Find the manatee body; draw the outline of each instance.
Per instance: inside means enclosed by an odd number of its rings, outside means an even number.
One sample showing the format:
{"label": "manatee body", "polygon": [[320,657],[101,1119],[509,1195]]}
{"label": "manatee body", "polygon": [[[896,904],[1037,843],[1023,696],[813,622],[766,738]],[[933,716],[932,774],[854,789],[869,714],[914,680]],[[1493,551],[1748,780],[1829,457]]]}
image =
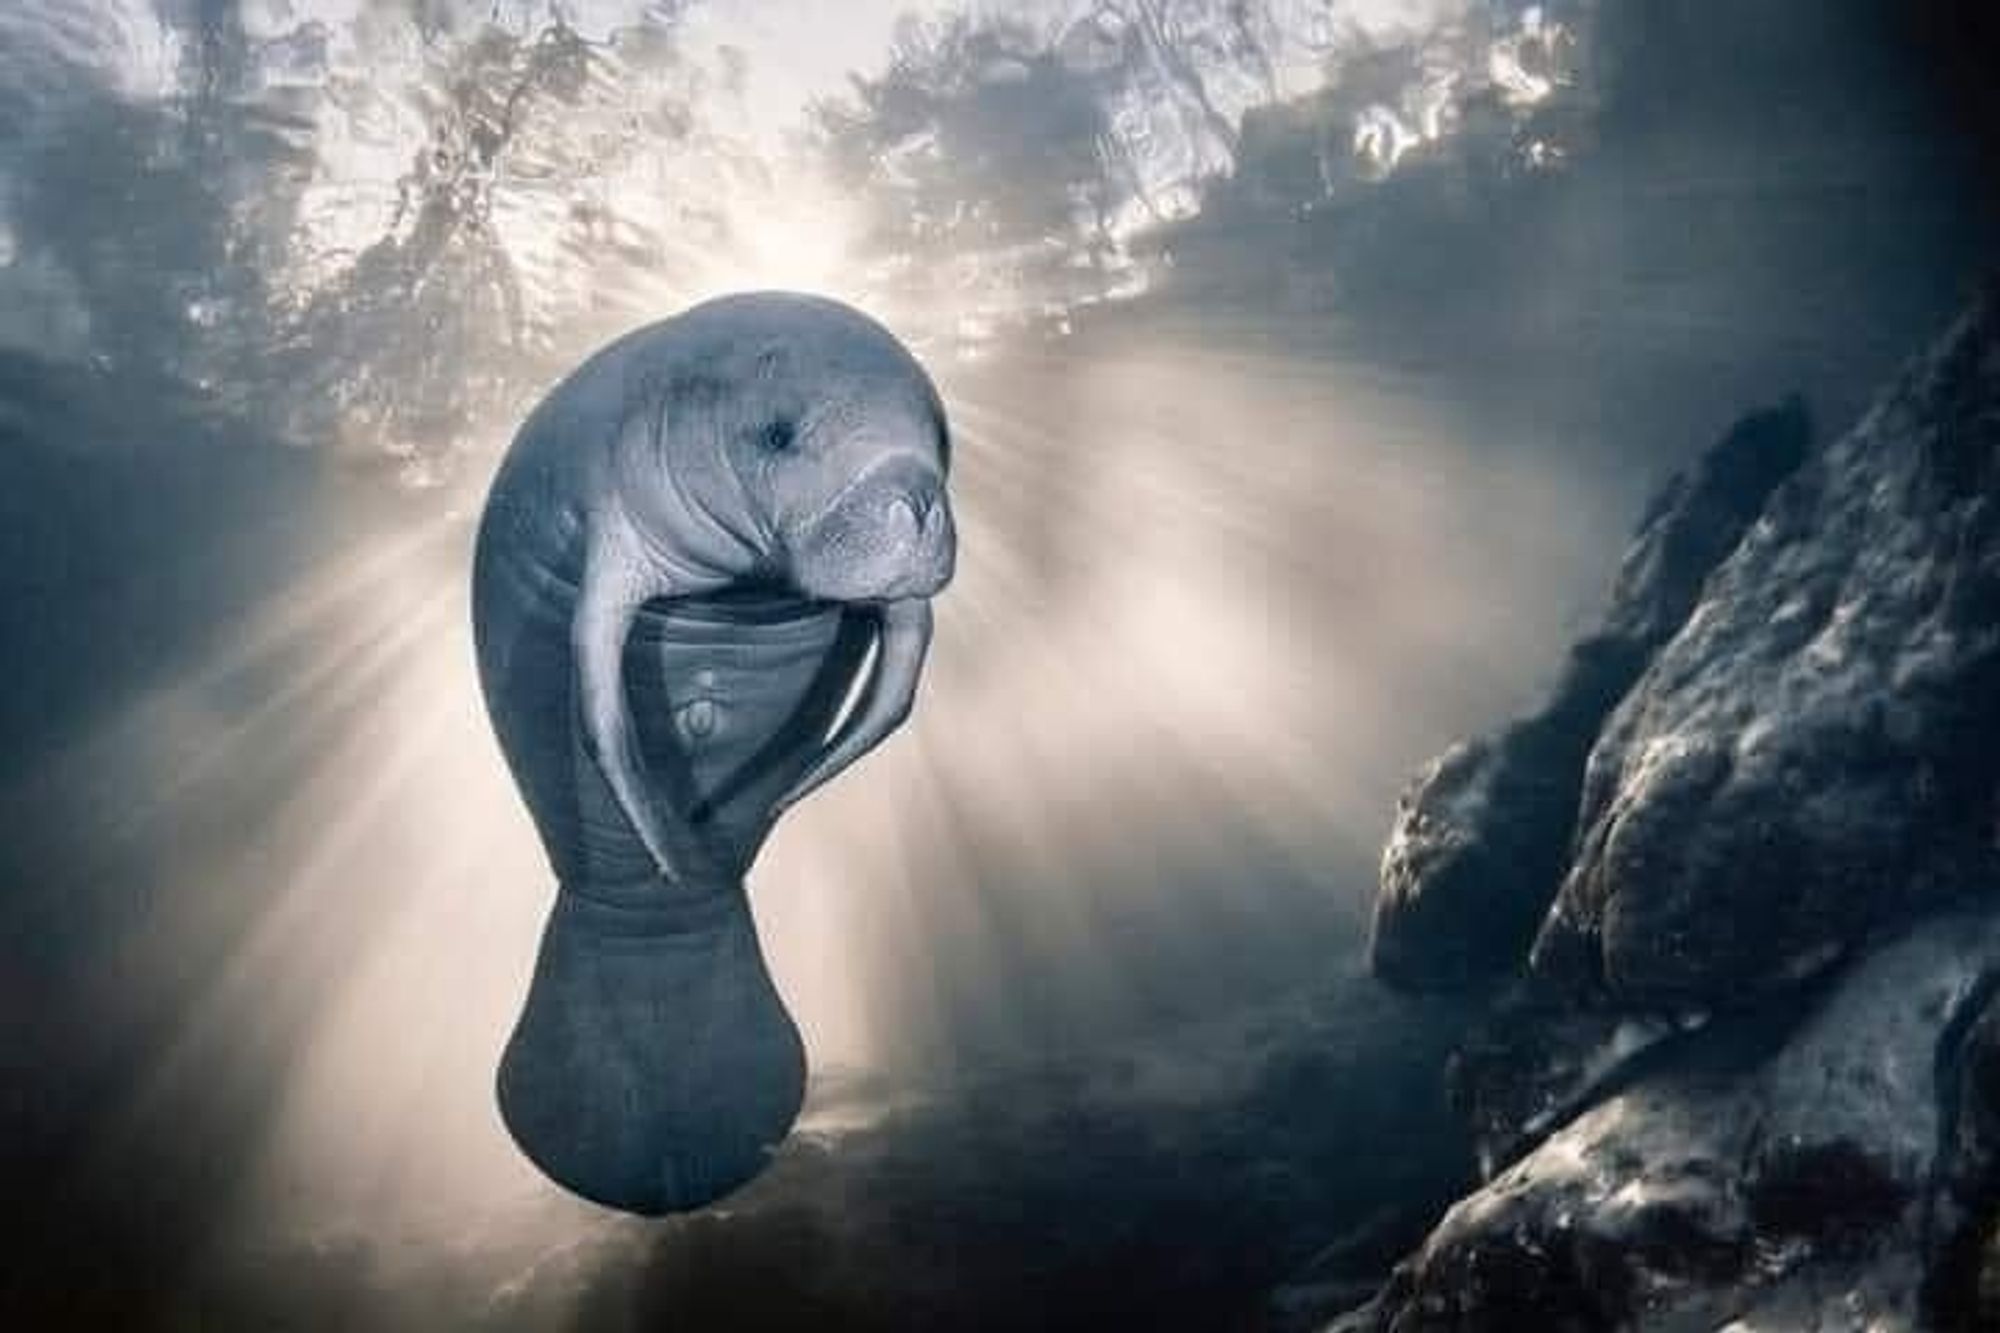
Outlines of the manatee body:
{"label": "manatee body", "polygon": [[742,880],[777,815],[883,740],[909,713],[931,632],[929,601],[951,579],[955,541],[944,487],[950,452],[944,411],[927,374],[887,330],[855,311],[824,299],[773,293],[720,298],[629,335],[599,352],[552,391],[525,421],[492,484],[473,561],[473,613],[480,680],[497,736],[560,884],[523,1014],[500,1064],[498,1096],[503,1119],[526,1154],[567,1189],[608,1205],[648,1214],[699,1207],[754,1177],[795,1118],[804,1092],[804,1048],[768,977]]}

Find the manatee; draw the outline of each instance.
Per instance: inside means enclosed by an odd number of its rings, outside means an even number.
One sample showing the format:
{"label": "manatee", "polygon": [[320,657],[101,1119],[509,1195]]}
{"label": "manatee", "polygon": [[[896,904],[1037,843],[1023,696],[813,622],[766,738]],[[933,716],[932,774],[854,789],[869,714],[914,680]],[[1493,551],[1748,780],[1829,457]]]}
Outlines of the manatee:
{"label": "manatee", "polygon": [[594,1202],[647,1215],[699,1208],[754,1178],[795,1119],[805,1091],[805,1050],[764,966],[744,880],[776,818],[887,738],[909,716],[932,633],[931,601],[953,577],[956,531],[946,492],[951,438],[939,392],[914,356],[876,321],[835,301],[780,292],[719,297],[625,336],[594,354],[533,408],[493,480],[476,537],[471,600],[480,683],[495,732],[558,883],[523,1012],[501,1059],[496,1088],[502,1118],[519,1146],[551,1179]]}

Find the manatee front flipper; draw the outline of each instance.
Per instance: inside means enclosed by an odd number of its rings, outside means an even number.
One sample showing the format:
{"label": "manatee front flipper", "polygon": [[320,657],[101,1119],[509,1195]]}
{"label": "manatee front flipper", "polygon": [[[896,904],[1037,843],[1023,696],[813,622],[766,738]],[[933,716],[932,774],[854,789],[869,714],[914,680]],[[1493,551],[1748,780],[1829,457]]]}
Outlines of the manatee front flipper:
{"label": "manatee front flipper", "polygon": [[701,852],[687,815],[662,798],[648,776],[624,692],[623,650],[641,606],[652,598],[687,596],[701,589],[678,582],[648,559],[631,529],[612,514],[593,530],[571,630],[577,673],[583,751],[599,769],[617,805],[648,852],[661,876],[671,881],[709,882],[717,870]]}
{"label": "manatee front flipper", "polygon": [[933,617],[929,600],[909,597],[883,606],[875,666],[862,698],[807,772],[776,802],[774,817],[841,772],[885,739],[909,717],[932,635]]}

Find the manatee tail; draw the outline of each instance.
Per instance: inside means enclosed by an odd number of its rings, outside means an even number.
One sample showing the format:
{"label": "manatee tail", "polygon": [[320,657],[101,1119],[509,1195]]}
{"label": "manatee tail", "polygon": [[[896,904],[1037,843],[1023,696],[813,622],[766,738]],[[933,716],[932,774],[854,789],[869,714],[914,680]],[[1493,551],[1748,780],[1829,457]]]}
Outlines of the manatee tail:
{"label": "manatee tail", "polygon": [[683,908],[670,913],[613,905],[567,889],[560,892],[546,929],[526,1004],[500,1063],[496,1090],[502,1118],[520,1148],[544,1173],[574,1193],[606,1206],[649,1216],[697,1209],[744,1185],[768,1166],[772,1152],[789,1131],[803,1102],[807,1063],[799,1034],[772,985],[741,890],[705,899],[698,919]]}

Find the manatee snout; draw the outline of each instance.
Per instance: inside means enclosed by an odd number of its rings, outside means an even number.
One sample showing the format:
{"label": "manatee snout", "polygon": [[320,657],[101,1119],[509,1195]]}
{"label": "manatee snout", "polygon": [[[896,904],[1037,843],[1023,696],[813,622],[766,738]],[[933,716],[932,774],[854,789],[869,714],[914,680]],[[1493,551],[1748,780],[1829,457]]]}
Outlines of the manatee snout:
{"label": "manatee snout", "polygon": [[871,467],[845,486],[790,544],[790,580],[808,597],[840,601],[889,601],[933,596],[949,583],[955,568],[955,526],[940,470],[926,459],[898,455]]}

